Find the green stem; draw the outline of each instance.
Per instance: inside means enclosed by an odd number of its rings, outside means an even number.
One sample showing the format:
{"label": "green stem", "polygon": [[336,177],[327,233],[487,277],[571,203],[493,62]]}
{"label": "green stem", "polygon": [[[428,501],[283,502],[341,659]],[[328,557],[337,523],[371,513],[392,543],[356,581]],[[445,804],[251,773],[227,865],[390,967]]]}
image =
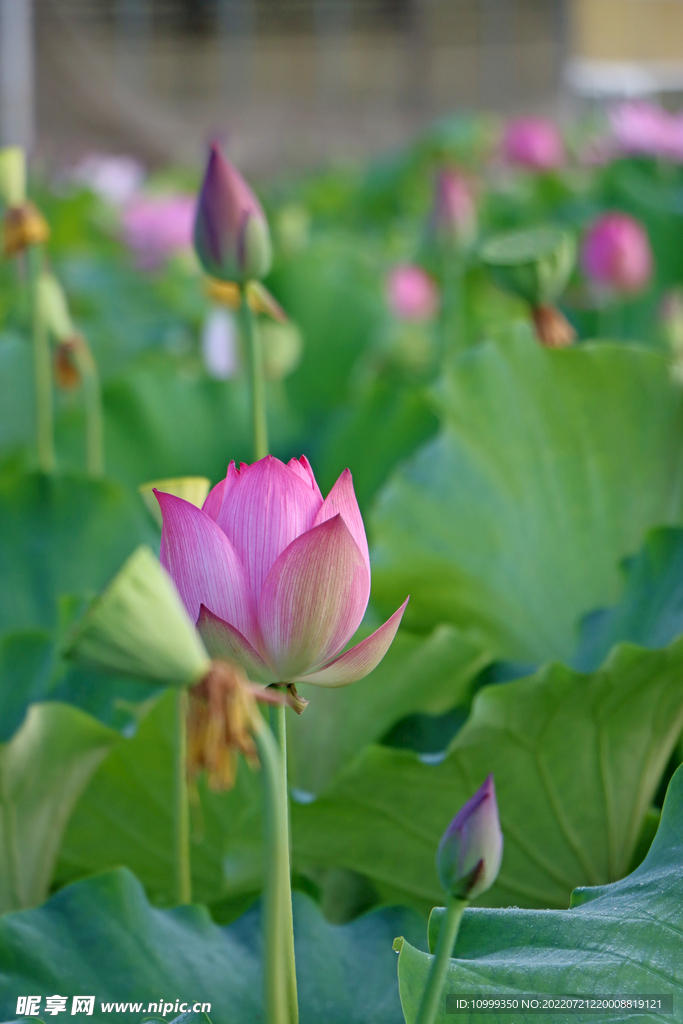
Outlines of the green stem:
{"label": "green stem", "polygon": [[287,772],[286,709],[284,705],[270,706],[270,717],[271,727],[278,746],[278,766],[279,770],[278,797],[285,822],[287,841],[286,849],[283,855],[283,883],[286,887],[284,898],[283,940],[285,953],[290,1024],[297,1024],[299,1018],[292,907],[289,833],[289,804]]}
{"label": "green stem", "polygon": [[45,473],[52,473],[56,469],[53,429],[53,404],[51,355],[48,334],[38,308],[38,280],[42,267],[42,248],[36,244],[27,247],[26,254],[31,307],[35,397],[37,451],[39,468]]}
{"label": "green stem", "polygon": [[176,902],[180,904],[189,904],[192,900],[191,862],[190,855],[190,824],[189,797],[187,775],[187,728],[186,724],[187,704],[187,691],[183,686],[176,689],[175,700],[176,719],[175,724],[175,754],[174,775],[175,789],[174,812],[174,850]]}
{"label": "green stem", "polygon": [[104,434],[103,415],[99,377],[95,361],[85,341],[74,346],[74,358],[82,380],[86,423],[86,463],[88,475],[96,479],[104,476]]}
{"label": "green stem", "polygon": [[420,1005],[416,1024],[433,1024],[436,1017],[444,986],[450,957],[456,940],[463,912],[469,901],[448,897],[445,919],[441,925],[435,953],[430,972]]}
{"label": "green stem", "polygon": [[254,457],[257,462],[268,454],[269,449],[266,410],[264,365],[262,339],[255,323],[253,311],[249,307],[244,289],[240,309],[240,322],[249,365],[254,451]]}
{"label": "green stem", "polygon": [[289,868],[289,840],[286,807],[281,800],[281,753],[271,731],[259,712],[254,712],[253,729],[264,777],[267,864],[265,864],[264,923],[263,927],[265,959],[264,965],[266,1016],[268,1024],[293,1024],[297,1018],[291,1015],[290,989],[288,981],[288,949],[282,938],[288,919],[288,906],[291,919],[291,898]]}
{"label": "green stem", "polygon": [[443,263],[443,285],[441,309],[441,333],[442,359],[446,362],[466,347],[466,326],[464,302],[465,291],[464,286],[464,277],[465,263],[461,254],[449,251],[444,254]]}

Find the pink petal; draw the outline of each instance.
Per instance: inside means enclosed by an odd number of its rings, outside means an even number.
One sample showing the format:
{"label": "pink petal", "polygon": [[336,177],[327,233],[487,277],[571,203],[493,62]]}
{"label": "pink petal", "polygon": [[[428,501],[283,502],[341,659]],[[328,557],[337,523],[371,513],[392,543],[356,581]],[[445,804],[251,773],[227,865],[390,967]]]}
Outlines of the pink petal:
{"label": "pink petal", "polygon": [[257,651],[237,629],[202,605],[197,623],[198,630],[211,657],[233,660],[242,665],[250,679],[266,683],[277,682],[276,678],[266,663]]}
{"label": "pink petal", "polygon": [[353,487],[353,482],[350,470],[345,469],[335,483],[317,514],[314,525],[318,525],[336,515],[341,514],[362,555],[368,571],[368,588],[370,583],[370,565],[368,545],[364,525]]}
{"label": "pink petal", "polygon": [[197,621],[202,603],[252,641],[257,635],[255,608],[249,589],[245,570],[230,542],[208,515],[187,501],[166,493],[154,490],[163,515],[160,561],[169,572],[193,621]]}
{"label": "pink petal", "polygon": [[229,477],[217,523],[230,541],[246,569],[252,595],[256,604],[270,568],[280,554],[297,537],[311,529],[321,503],[311,486],[274,457],[269,456],[253,464],[242,467],[231,481]]}
{"label": "pink petal", "polygon": [[299,460],[292,458],[287,465],[292,470],[305,482],[309,483],[322,502],[322,495],[309,462],[303,454]]}
{"label": "pink petal", "polygon": [[314,669],[336,655],[348,641],[359,625],[367,605],[369,585],[368,573],[359,550],[341,516],[337,515],[294,540],[273,564],[263,587],[258,608],[259,623],[264,653],[281,681],[285,682]]}
{"label": "pink petal", "polygon": [[222,502],[226,481],[223,479],[211,489],[202,507],[202,511],[213,520],[216,521]]}
{"label": "pink petal", "polygon": [[409,599],[408,597],[401,607],[381,626],[373,634],[333,660],[320,670],[298,677],[295,681],[330,687],[344,686],[362,679],[372,671],[384,657],[393,641]]}

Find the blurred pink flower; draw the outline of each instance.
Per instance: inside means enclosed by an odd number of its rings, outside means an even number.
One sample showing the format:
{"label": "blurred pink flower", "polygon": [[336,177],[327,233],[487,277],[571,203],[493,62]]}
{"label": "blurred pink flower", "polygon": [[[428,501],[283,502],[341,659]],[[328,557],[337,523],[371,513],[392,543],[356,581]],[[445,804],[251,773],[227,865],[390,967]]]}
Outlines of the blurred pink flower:
{"label": "blurred pink flower", "polygon": [[550,119],[539,117],[528,117],[509,121],[504,132],[502,143],[503,155],[509,163],[537,171],[547,171],[559,168],[565,161],[565,149],[562,137],[555,123]]}
{"label": "blurred pink flower", "polygon": [[133,156],[92,153],[82,158],[70,173],[71,179],[88,188],[102,199],[116,206],[126,203],[137,193],[145,177],[145,167]]}
{"label": "blurred pink flower", "polygon": [[432,230],[437,239],[456,248],[467,247],[474,242],[477,232],[477,213],[472,188],[465,176],[455,169],[445,169],[440,171],[437,177],[434,204],[431,221]]}
{"label": "blurred pink flower", "polygon": [[621,104],[613,109],[610,114],[610,119],[613,136],[620,150],[625,153],[658,156],[677,161],[683,161],[683,114],[674,115],[654,104],[643,101],[634,101]]}
{"label": "blurred pink flower", "polygon": [[123,211],[121,221],[124,241],[136,256],[138,265],[144,269],[157,269],[171,256],[190,247],[192,242],[192,228],[196,202],[193,196],[182,194],[161,196],[141,196],[128,203]]}
{"label": "blurred pink flower", "polygon": [[584,237],[581,250],[581,262],[584,272],[595,284],[614,291],[628,293],[640,291],[649,282],[653,267],[653,257],[647,233],[644,227],[638,220],[624,213],[612,212],[600,216],[589,228]]}
{"label": "blurred pink flower", "polygon": [[266,683],[303,681],[323,686],[340,686],[357,681],[373,670],[387,651],[398,628],[407,600],[378,630],[345,653],[341,653],[363,619],[370,593],[370,566],[367,541],[349,470],[343,472],[324,501],[307,458],[283,463],[270,455],[252,465],[230,463],[226,478],[212,489],[201,510],[179,497],[155,491],[163,516],[161,561],[170,574],[212,657],[230,658],[242,664],[250,678]]}
{"label": "blurred pink flower", "polygon": [[431,277],[419,266],[412,264],[403,264],[393,268],[389,274],[387,282],[387,300],[390,310],[398,319],[414,321],[423,321],[434,317],[438,307],[438,296],[436,287]]}

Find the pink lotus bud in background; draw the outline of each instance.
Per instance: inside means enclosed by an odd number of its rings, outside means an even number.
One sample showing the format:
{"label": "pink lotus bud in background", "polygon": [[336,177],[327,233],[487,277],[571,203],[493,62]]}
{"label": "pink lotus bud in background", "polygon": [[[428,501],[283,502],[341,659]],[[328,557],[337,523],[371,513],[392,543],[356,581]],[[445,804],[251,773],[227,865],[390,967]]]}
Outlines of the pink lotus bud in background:
{"label": "pink lotus bud in background", "polygon": [[497,877],[501,864],[503,848],[503,838],[500,826],[493,776],[489,775],[481,787],[464,805],[448,827],[439,844],[436,860],[437,871],[441,885],[448,894],[459,899],[473,899],[491,887]]}
{"label": "pink lotus bud in background", "polygon": [[345,469],[324,501],[306,457],[284,464],[271,455],[251,465],[230,463],[227,476],[209,493],[202,510],[174,495],[155,491],[163,516],[161,561],[170,574],[212,657],[233,659],[242,665],[250,678],[262,682],[311,683],[323,686],[341,686],[357,681],[372,671],[386,653],[398,629],[407,601],[379,629],[345,653],[341,653],[363,619],[370,592],[370,564],[366,537],[349,470]]}
{"label": "pink lotus bud in background", "polygon": [[653,268],[653,256],[645,228],[638,220],[624,213],[612,212],[600,216],[589,228],[584,237],[581,250],[581,264],[586,275],[597,285],[616,292],[632,293],[641,290],[649,282]]}
{"label": "pink lotus bud in background", "polygon": [[528,117],[510,121],[506,126],[502,143],[503,154],[508,163],[538,171],[548,171],[561,167],[565,161],[565,149],[562,137],[555,123],[550,119],[538,117]]}
{"label": "pink lotus bud in background", "polygon": [[387,284],[387,300],[390,310],[399,320],[422,321],[430,319],[435,315],[438,307],[437,289],[431,277],[419,265],[405,264],[394,267],[389,274]]}
{"label": "pink lotus bud in background", "polygon": [[439,171],[437,179],[434,205],[431,220],[432,231],[437,240],[456,249],[468,248],[475,241],[477,233],[477,212],[471,186],[465,177],[456,170],[451,169]]}
{"label": "pink lotus bud in background", "polygon": [[145,177],[145,167],[133,156],[92,153],[87,155],[71,170],[69,177],[74,181],[88,188],[106,202],[118,207],[128,202],[139,192]]}
{"label": "pink lotus bud in background", "polygon": [[217,144],[213,143],[198,201],[194,230],[194,244],[201,265],[210,276],[225,281],[243,282],[264,277],[270,269],[272,254],[269,230],[265,215],[258,200],[237,170],[222,154]]}
{"label": "pink lotus bud in background", "polygon": [[642,101],[630,101],[613,108],[610,114],[612,134],[619,149],[625,154],[647,155],[679,161],[683,160],[683,114],[675,115],[654,104]]}
{"label": "pink lotus bud in background", "polygon": [[141,196],[135,199],[124,208],[121,219],[124,241],[136,256],[138,266],[147,270],[157,269],[170,257],[191,247],[194,198],[189,195],[178,194],[162,196]]}

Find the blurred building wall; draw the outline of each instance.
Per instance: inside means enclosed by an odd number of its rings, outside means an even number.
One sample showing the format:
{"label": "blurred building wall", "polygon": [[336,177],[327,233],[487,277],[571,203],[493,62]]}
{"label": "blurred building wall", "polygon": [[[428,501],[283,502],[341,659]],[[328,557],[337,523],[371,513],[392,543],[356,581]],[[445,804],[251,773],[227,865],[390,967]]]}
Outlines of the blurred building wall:
{"label": "blurred building wall", "polygon": [[37,136],[41,151],[59,161],[89,149],[132,152],[152,162],[170,159],[196,161],[210,133],[229,136],[232,155],[251,170],[299,167],[330,159],[351,159],[395,145],[433,118],[462,109],[552,110],[557,98],[565,55],[568,0],[33,0],[36,31]]}

